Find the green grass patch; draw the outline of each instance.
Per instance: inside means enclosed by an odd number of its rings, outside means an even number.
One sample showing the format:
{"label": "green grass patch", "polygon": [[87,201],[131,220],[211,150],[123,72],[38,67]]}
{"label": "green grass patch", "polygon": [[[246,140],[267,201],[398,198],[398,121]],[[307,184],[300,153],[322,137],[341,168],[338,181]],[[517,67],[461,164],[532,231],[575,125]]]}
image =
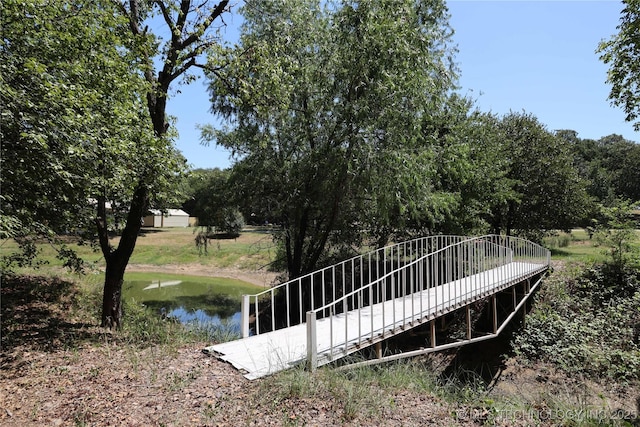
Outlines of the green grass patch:
{"label": "green grass patch", "polygon": [[[580,262],[588,264],[601,263],[605,261],[609,255],[610,249],[600,245],[595,237],[590,237],[587,231],[583,229],[573,229],[570,233],[560,232],[557,235],[546,238],[543,243],[545,247],[550,249],[553,260],[575,262]],[[640,248],[640,239],[636,235],[636,239],[633,245]]]}
{"label": "green grass patch", "polygon": [[174,229],[148,230],[139,237],[135,250],[130,262],[136,264],[166,265],[171,264],[197,264],[214,266],[223,268],[232,266],[238,268],[256,270],[270,264],[275,253],[271,234],[257,230],[250,229],[245,231],[236,239],[209,239],[206,253],[195,245],[196,230],[189,228],[187,229]]}
{"label": "green grass patch", "polygon": [[[303,365],[276,374],[263,379],[261,384],[266,406],[271,405],[283,408],[295,408],[295,403],[310,398],[319,398],[327,402],[332,402],[331,410],[340,416],[343,422],[358,425],[380,417],[387,413],[393,412],[397,404],[397,395],[413,394],[429,396],[434,400],[454,404],[457,409],[463,409],[468,413],[470,405],[476,406],[485,404],[486,386],[479,380],[464,383],[455,379],[442,376],[430,357],[409,358],[371,366],[363,366],[342,370],[323,367],[312,373],[305,370]],[[362,361],[358,355],[346,358],[352,362]],[[288,421],[284,418],[283,425]]]}
{"label": "green grass patch", "polygon": [[[271,264],[276,254],[271,232],[257,229],[247,229],[236,239],[209,240],[206,253],[197,248],[195,242],[195,228],[179,228],[175,229],[143,229],[137,240],[136,247],[129,264],[166,265],[181,265],[196,264],[219,268],[234,268],[250,270],[257,270],[265,268]],[[96,248],[86,244],[80,245],[65,236],[66,246],[74,251],[87,263],[90,268],[103,269],[105,265],[102,253]],[[44,242],[38,245],[39,259],[45,262],[37,268],[41,271],[61,271],[63,265],[62,261],[56,258],[58,253],[55,247],[48,243]],[[11,240],[1,240],[0,245],[1,255],[10,255],[18,250],[17,244]],[[22,270],[17,268],[17,272],[31,272],[33,267]],[[119,243],[117,237],[110,242],[115,247]]]}

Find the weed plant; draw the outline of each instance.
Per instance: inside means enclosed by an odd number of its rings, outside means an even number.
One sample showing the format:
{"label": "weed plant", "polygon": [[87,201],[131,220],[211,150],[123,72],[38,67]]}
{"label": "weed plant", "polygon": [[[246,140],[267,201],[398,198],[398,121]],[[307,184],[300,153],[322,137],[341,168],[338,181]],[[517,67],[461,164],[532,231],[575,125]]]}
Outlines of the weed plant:
{"label": "weed plant", "polygon": [[200,341],[205,342],[221,343],[236,340],[241,338],[237,325],[232,324],[229,320],[223,319],[220,323],[216,324],[209,322],[197,321],[189,322],[185,327],[189,333]]}

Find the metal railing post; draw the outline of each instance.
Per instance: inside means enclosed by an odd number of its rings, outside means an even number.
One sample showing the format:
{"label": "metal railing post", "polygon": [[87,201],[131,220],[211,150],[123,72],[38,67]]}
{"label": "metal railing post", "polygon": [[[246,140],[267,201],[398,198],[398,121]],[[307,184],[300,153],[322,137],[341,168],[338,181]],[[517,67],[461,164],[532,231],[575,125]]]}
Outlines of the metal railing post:
{"label": "metal railing post", "polygon": [[[249,336],[249,313],[250,299],[249,295],[242,295],[241,314],[241,335],[243,339]],[[256,312],[256,317],[258,314]]]}
{"label": "metal railing post", "polygon": [[316,371],[318,365],[317,356],[317,333],[316,314],[313,310],[306,313],[307,333],[307,357],[308,367],[312,372]]}
{"label": "metal railing post", "polygon": [[287,284],[285,288],[286,300],[285,302],[286,306],[286,314],[285,312],[287,323],[287,327],[291,327],[290,318],[290,312],[291,314],[290,305],[290,299],[289,284]]}

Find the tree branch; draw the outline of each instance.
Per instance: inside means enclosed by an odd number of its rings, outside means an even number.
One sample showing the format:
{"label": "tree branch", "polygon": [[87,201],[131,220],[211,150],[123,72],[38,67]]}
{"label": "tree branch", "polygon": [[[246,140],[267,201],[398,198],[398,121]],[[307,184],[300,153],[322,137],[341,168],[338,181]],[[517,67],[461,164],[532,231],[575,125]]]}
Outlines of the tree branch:
{"label": "tree branch", "polygon": [[169,28],[171,33],[172,43],[173,45],[173,39],[176,38],[176,27],[172,21],[171,16],[166,6],[163,1],[159,0],[154,1],[154,3],[160,8],[163,18],[165,22]]}
{"label": "tree branch", "polygon": [[229,2],[229,0],[223,0],[215,7],[214,7],[210,14],[201,24],[197,26],[194,30],[183,42],[176,46],[178,50],[183,50],[190,45],[196,41],[200,38],[202,33],[210,26],[213,21],[223,13]]}
{"label": "tree branch", "polygon": [[177,19],[176,26],[177,31],[181,36],[186,20],[188,13],[189,15],[190,4],[191,4],[190,0],[182,0],[180,8],[180,12]]}
{"label": "tree branch", "polygon": [[182,65],[176,69],[175,70],[175,71],[168,76],[169,82],[171,82],[184,73],[191,67],[196,65],[196,59],[193,57],[187,61],[182,63]]}
{"label": "tree branch", "polygon": [[122,8],[123,12],[129,19],[129,25],[131,30],[134,35],[140,35],[141,33],[138,24],[138,0],[130,0],[129,3],[130,9],[128,13],[122,3]]}
{"label": "tree branch", "polygon": [[95,221],[97,229],[100,247],[106,261],[110,257],[112,252],[112,248],[109,242],[107,223],[106,212],[106,198],[103,196],[99,196],[97,199],[97,215]]}

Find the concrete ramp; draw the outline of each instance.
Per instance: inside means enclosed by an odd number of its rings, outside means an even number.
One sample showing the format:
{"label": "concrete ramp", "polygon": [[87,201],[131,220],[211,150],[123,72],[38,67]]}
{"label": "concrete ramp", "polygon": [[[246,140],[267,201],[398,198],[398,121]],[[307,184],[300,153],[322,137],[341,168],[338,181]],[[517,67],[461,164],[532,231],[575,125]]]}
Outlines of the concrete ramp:
{"label": "concrete ramp", "polygon": [[203,349],[206,353],[228,362],[241,372],[248,379],[252,380],[290,368],[306,360],[306,323],[295,326],[212,346]]}

